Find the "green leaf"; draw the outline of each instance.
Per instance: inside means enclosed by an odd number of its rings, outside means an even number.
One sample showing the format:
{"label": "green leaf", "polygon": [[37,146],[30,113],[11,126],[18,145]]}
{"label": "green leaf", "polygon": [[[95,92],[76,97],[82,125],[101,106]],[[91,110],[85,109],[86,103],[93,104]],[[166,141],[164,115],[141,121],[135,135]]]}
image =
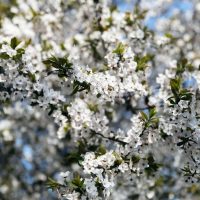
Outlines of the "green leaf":
{"label": "green leaf", "polygon": [[177,64],[176,71],[176,75],[180,75],[187,70],[190,71],[188,72],[194,71],[195,68],[191,63],[190,64],[186,58],[183,58],[179,60]]}
{"label": "green leaf", "polygon": [[131,158],[133,164],[135,164],[139,162],[140,161],[140,157],[136,155],[133,155]]}
{"label": "green leaf", "polygon": [[100,145],[97,150],[97,155],[99,156],[100,155],[104,155],[106,152],[106,148],[102,145]]}
{"label": "green leaf", "polygon": [[160,177],[157,179],[156,179],[155,183],[155,187],[159,187],[163,186],[164,182],[164,178],[162,176]]}
{"label": "green leaf", "polygon": [[98,98],[102,97],[101,96],[101,94],[99,93],[95,96]]}
{"label": "green leaf", "polygon": [[125,19],[126,23],[128,26],[132,26],[134,23],[134,21],[131,17],[131,13],[130,12],[126,12],[125,15]]}
{"label": "green leaf", "polygon": [[89,92],[90,88],[90,84],[84,81],[85,82],[79,82],[78,80],[74,80],[73,85],[73,90],[71,94],[72,95],[76,94],[78,92],[85,91],[83,90],[88,90]]}
{"label": "green leaf", "polygon": [[148,158],[147,157],[148,163],[149,164],[150,164],[154,163],[155,159],[154,160],[153,155],[150,154]]}
{"label": "green leaf", "polygon": [[48,177],[47,182],[46,181],[47,188],[54,190],[60,188],[62,186],[64,186],[52,179],[53,178]]}
{"label": "green leaf", "polygon": [[67,57],[58,57],[58,58],[54,56],[53,56],[49,58],[48,59],[43,61],[44,64],[53,66],[53,67],[58,69],[63,68],[63,69],[66,68],[72,68],[72,63],[70,63]]}
{"label": "green leaf", "polygon": [[165,33],[165,37],[169,38],[170,39],[174,39],[173,35],[170,33]]}
{"label": "green leaf", "polygon": [[156,108],[154,107],[152,108],[150,108],[149,113],[149,118],[151,118],[155,116],[157,112],[156,113]]}
{"label": "green leaf", "polygon": [[180,78],[176,78],[174,79],[170,79],[170,82],[171,90],[175,96],[176,95],[179,93],[179,92],[181,84],[181,79]]}
{"label": "green leaf", "polygon": [[21,59],[23,54],[25,53],[25,49],[21,48],[17,49],[17,54],[11,58],[15,59],[13,60],[20,60]]}
{"label": "green leaf", "polygon": [[0,67],[0,74],[5,74],[5,71],[3,67],[1,65]]}
{"label": "green leaf", "polygon": [[179,103],[180,100],[184,100],[189,101],[191,100],[193,94],[188,90],[186,89],[182,89],[181,86],[181,79],[179,76],[178,78],[172,79],[170,81],[171,90],[173,94],[174,95],[168,98],[168,99],[170,103],[172,106]]}
{"label": "green leaf", "polygon": [[5,59],[5,60],[10,58],[10,57],[6,52],[2,52],[1,54],[0,52],[0,59]]}
{"label": "green leaf", "polygon": [[168,98],[168,99],[171,105],[175,105],[176,103],[174,99],[174,97],[172,97]]}
{"label": "green leaf", "polygon": [[76,152],[72,152],[68,155],[65,157],[66,164],[67,163],[77,163],[81,161],[82,161],[81,153],[77,151]]}
{"label": "green leaf", "polygon": [[144,71],[148,66],[148,62],[153,60],[154,56],[155,55],[148,54],[142,57],[138,56],[135,56],[134,60],[138,63],[137,64],[136,72],[139,71]]}
{"label": "green leaf", "polygon": [[118,55],[123,55],[123,54],[125,50],[125,45],[123,43],[119,43],[116,48],[117,49],[113,50],[113,53],[116,53]]}
{"label": "green leaf", "polygon": [[96,113],[99,112],[98,105],[96,104],[87,104],[89,109],[94,112]]}
{"label": "green leaf", "polygon": [[183,146],[189,142],[197,143],[189,137],[182,137],[184,136],[178,138],[181,140],[181,141],[177,143],[177,146]]}
{"label": "green leaf", "polygon": [[[158,125],[159,120],[156,116],[156,108],[154,107],[152,108],[150,108],[149,111],[148,115],[143,112],[140,112],[142,117],[142,119],[144,123],[144,130],[147,130],[145,129],[151,126],[157,127]],[[140,136],[144,134],[142,133],[141,133]]]}
{"label": "green leaf", "polygon": [[48,59],[43,61],[44,64],[48,67],[52,67],[57,69],[57,70],[49,72],[48,74],[53,74],[51,73],[55,72],[57,73],[59,77],[68,77],[70,76],[72,72],[71,72],[73,64],[69,62],[69,61],[67,57],[57,57],[53,56],[49,58]]}
{"label": "green leaf", "polygon": [[162,164],[158,163],[156,163],[154,158],[152,154],[150,154],[147,159],[148,161],[148,167],[145,168],[145,172],[146,172],[148,176],[151,175],[153,175],[155,171],[156,172],[161,166],[164,166]]}
{"label": "green leaf", "polygon": [[29,78],[32,82],[36,82],[36,78],[35,74],[34,74],[30,72],[28,72],[28,76]]}
{"label": "green leaf", "polygon": [[79,189],[83,188],[84,182],[83,178],[82,180],[79,174],[76,174],[75,178],[71,181],[72,186],[76,188],[80,188]]}
{"label": "green leaf", "polygon": [[57,108],[55,105],[49,103],[49,106],[48,106],[50,110],[49,110],[48,114],[50,117]]}
{"label": "green leaf", "polygon": [[140,113],[143,121],[147,121],[148,119],[147,113],[146,115],[142,110]]}
{"label": "green leaf", "polygon": [[160,134],[160,135],[164,140],[170,136],[166,134],[163,130],[164,129],[161,129]]}
{"label": "green leaf", "polygon": [[12,49],[15,49],[21,42],[15,37],[14,36],[11,40],[10,45]]}
{"label": "green leaf", "polygon": [[[97,42],[95,40],[91,40],[89,39],[85,41],[87,42],[90,49],[92,53],[94,58],[95,58],[96,61],[102,60],[103,57],[102,56],[98,50],[97,46]],[[100,28],[99,26],[98,28]]]}

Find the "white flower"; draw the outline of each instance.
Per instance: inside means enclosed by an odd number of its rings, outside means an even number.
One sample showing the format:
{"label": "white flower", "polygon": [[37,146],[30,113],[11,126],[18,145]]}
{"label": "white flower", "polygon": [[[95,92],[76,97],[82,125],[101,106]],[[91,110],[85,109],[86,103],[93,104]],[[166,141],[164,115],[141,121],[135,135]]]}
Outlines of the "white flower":
{"label": "white flower", "polygon": [[151,191],[147,193],[147,197],[148,199],[152,199],[155,195],[155,191]]}
{"label": "white flower", "polygon": [[77,192],[73,191],[73,193],[69,194],[71,193],[67,194],[61,195],[67,200],[79,200],[80,194]]}
{"label": "white flower", "polygon": [[103,155],[98,157],[97,160],[98,164],[103,167],[106,168],[107,168],[111,167],[114,163],[116,159],[115,156],[114,156],[112,151],[110,152],[109,152]]}
{"label": "white flower", "polygon": [[97,197],[98,196],[98,192],[96,186],[95,187],[95,182],[93,180],[89,179],[86,178],[84,181],[85,187],[86,185],[86,190],[89,195],[89,196],[93,197]]}
{"label": "white flower", "polygon": [[69,177],[70,173],[71,172],[68,171],[64,172],[60,172],[60,176],[64,178],[65,178]]}
{"label": "white flower", "polygon": [[92,114],[93,114],[88,107],[88,105],[82,99],[76,98],[69,108],[68,109],[69,115],[70,115],[72,120],[71,124],[73,128],[79,130],[85,126],[91,127]]}
{"label": "white flower", "polygon": [[143,39],[144,37],[144,33],[141,29],[137,29],[137,30],[132,32],[130,35],[131,38]]}
{"label": "white flower", "polygon": [[129,167],[127,163],[123,163],[119,165],[118,169],[123,173],[129,170]]}
{"label": "white flower", "polygon": [[17,51],[11,48],[10,46],[3,44],[1,50],[0,51],[3,52],[7,53],[10,57],[15,56],[17,52]]}
{"label": "white flower", "polygon": [[144,37],[144,32],[140,29],[139,28],[136,32],[136,38],[141,39],[145,38]]}
{"label": "white flower", "polygon": [[114,177],[112,176],[110,177],[106,174],[104,179],[102,180],[101,181],[105,189],[104,191],[104,195],[107,197],[110,196],[112,190],[115,185],[114,181]]}
{"label": "white flower", "polygon": [[129,47],[127,48],[126,48],[124,53],[123,56],[125,59],[130,59],[130,60],[134,58],[134,54],[131,48]]}

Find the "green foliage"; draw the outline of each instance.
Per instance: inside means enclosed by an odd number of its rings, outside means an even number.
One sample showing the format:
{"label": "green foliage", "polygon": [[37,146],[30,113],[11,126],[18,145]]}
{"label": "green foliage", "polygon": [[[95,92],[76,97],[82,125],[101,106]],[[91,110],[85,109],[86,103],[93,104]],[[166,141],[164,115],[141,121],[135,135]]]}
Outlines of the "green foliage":
{"label": "green foliage", "polygon": [[14,36],[11,40],[10,45],[12,49],[16,49],[16,48],[21,42],[15,37]]}
{"label": "green foliage", "polygon": [[149,109],[149,113],[147,114],[143,112],[140,112],[141,116],[146,128],[150,127],[151,126],[157,126],[158,122],[158,119],[156,115],[157,114],[156,109],[154,106],[153,108],[151,108]]}
{"label": "green foliage", "polygon": [[172,34],[170,33],[165,33],[165,37],[172,39],[174,38]]}
{"label": "green foliage", "polygon": [[71,187],[77,191],[77,192],[84,193],[85,189],[84,183],[84,179],[82,179],[78,173],[75,173],[74,179],[70,182]]}
{"label": "green foliage", "polygon": [[77,148],[74,150],[68,153],[68,154],[65,159],[66,163],[66,164],[71,163],[76,163],[80,164],[83,161],[82,154],[86,152],[87,148],[86,150],[86,142],[83,140],[79,140],[77,143],[78,148]]}
{"label": "green foliage", "polygon": [[102,25],[99,20],[100,19],[94,20],[93,27],[93,28],[95,31],[99,31],[103,33],[105,31],[106,31],[112,26],[113,22],[113,18],[111,17],[106,18],[108,19],[104,19],[108,22],[107,25],[103,26]]}
{"label": "green foliage", "polygon": [[99,112],[98,105],[96,104],[88,104],[88,108],[92,111],[96,113]]}
{"label": "green foliage", "polygon": [[152,154],[150,154],[147,159],[148,163],[148,167],[145,168],[145,172],[146,172],[148,176],[155,174],[153,173],[155,172],[163,165],[159,163],[156,163],[154,158]]}
{"label": "green foliage", "polygon": [[53,48],[51,44],[46,40],[42,41],[42,45],[41,43],[42,47],[43,52],[44,51],[48,51],[52,49]]}
{"label": "green foliage", "polygon": [[180,170],[184,173],[185,178],[186,177],[199,177],[199,181],[200,179],[200,173],[195,170],[197,169],[192,169],[189,165],[187,166],[186,166]]}
{"label": "green foliage", "polygon": [[157,116],[155,115],[157,114],[156,109],[155,107],[151,108],[150,107],[148,114],[144,113],[145,112],[140,112],[141,116],[142,119],[144,123],[144,127],[142,133],[141,132],[140,137],[142,136],[148,127],[157,127],[158,125],[159,120]]}
{"label": "green foliage", "polygon": [[137,20],[143,20],[145,17],[147,13],[147,10],[141,10],[139,5],[137,3],[134,7],[134,12]]}
{"label": "green foliage", "polygon": [[82,180],[79,174],[77,173],[74,178],[71,182],[71,185],[72,183],[73,187],[78,188],[83,188],[84,182],[83,178]]}
{"label": "green foliage", "polygon": [[137,66],[136,71],[144,71],[148,66],[148,62],[153,60],[154,56],[155,55],[148,54],[142,57],[140,56],[135,56],[135,59],[133,59],[137,62]]}
{"label": "green foliage", "polygon": [[166,134],[163,130],[164,129],[161,129],[160,134],[161,138],[165,139],[164,140],[170,136]]}
{"label": "green foliage", "polygon": [[99,93],[95,96],[98,98],[102,97],[101,96],[101,94]]}
{"label": "green foliage", "polygon": [[13,58],[13,59],[18,61],[21,60],[22,56],[25,52],[25,50],[26,49],[20,48],[16,50],[17,52],[17,54],[11,58]]}
{"label": "green foliage", "polygon": [[[16,48],[21,42],[15,37],[13,37],[10,42],[10,45],[13,50],[15,50],[16,50],[16,51],[16,55],[12,56],[12,60],[13,59],[17,61],[21,61],[19,60],[21,59],[23,54],[25,53],[25,49],[21,48],[17,49],[17,51]],[[0,52],[0,59],[2,59],[6,60],[11,58],[6,52],[2,52],[1,54]]]}
{"label": "green foliage", "polygon": [[115,155],[116,160],[114,164],[114,167],[116,167],[120,165],[120,163],[121,165],[123,161],[122,157],[118,154],[119,153],[113,152],[114,157]]}
{"label": "green foliage", "polygon": [[141,158],[137,155],[133,155],[131,158],[132,163],[135,164],[139,162]]}
{"label": "green foliage", "polygon": [[[5,71],[3,67],[1,65],[0,67],[0,74],[5,74]],[[0,89],[0,91],[1,91],[1,90]]]}
{"label": "green foliage", "polygon": [[170,33],[165,33],[165,37],[169,39],[169,42],[167,42],[172,44],[176,42],[177,38],[175,37]]}
{"label": "green foliage", "polygon": [[179,78],[174,78],[176,79],[171,79],[170,82],[171,90],[174,95],[177,95],[179,93],[181,86],[181,79]]}
{"label": "green foliage", "polygon": [[64,163],[79,163],[82,159],[81,155],[80,157],[80,152],[76,151],[74,151],[70,153],[66,156],[64,161],[66,162]]}
{"label": "green foliage", "polygon": [[6,52],[2,52],[1,54],[0,52],[0,59],[2,59],[6,60],[10,58],[10,57]]}
{"label": "green foliage", "polygon": [[48,177],[46,184],[47,188],[50,189],[55,190],[63,186],[63,185],[59,183],[52,179],[53,178]]}
{"label": "green foliage", "polygon": [[84,91],[85,90],[90,91],[90,84],[84,81],[85,82],[79,82],[78,80],[74,80],[73,85],[73,90],[71,94],[72,95],[76,94],[78,92]]}
{"label": "green foliage", "polygon": [[181,84],[182,82],[180,77],[176,77],[178,78],[171,79],[170,82],[171,90],[173,94],[174,95],[168,98],[168,99],[172,106],[173,105],[178,104],[180,100],[187,100],[187,101],[191,100],[192,96],[192,93],[190,92],[186,89],[182,89]]}
{"label": "green foliage", "polygon": [[125,50],[125,45],[123,43],[119,43],[116,48],[114,51],[113,49],[113,53],[117,54],[118,56],[122,56]]}
{"label": "green foliage", "polygon": [[197,199],[200,195],[200,188],[198,184],[192,184],[191,186],[187,188],[187,190],[188,192],[193,194],[197,196]]}
{"label": "green foliage", "polygon": [[28,76],[29,78],[32,82],[36,82],[36,75],[30,72],[28,72]]}
{"label": "green foliage", "polygon": [[93,56],[94,57],[96,61],[98,61],[102,60],[102,57],[97,48],[97,43],[98,45],[97,41],[88,39],[88,40],[85,41],[88,43],[89,47],[92,52]]}
{"label": "green foliage", "polygon": [[198,144],[192,139],[190,138],[192,137],[186,137],[182,136],[178,138],[180,139],[178,140],[182,140],[176,144],[178,145],[176,146],[183,146],[183,147],[188,143],[190,142]]}
{"label": "green foliage", "polygon": [[1,25],[3,17],[5,17],[5,16],[10,18],[14,17],[14,13],[11,12],[11,6],[15,6],[17,5],[17,1],[15,0],[8,0],[6,1],[0,1],[0,27],[1,29]]}
{"label": "green foliage", "polygon": [[132,26],[134,23],[133,19],[131,17],[131,13],[130,12],[126,12],[125,15],[125,20],[128,26]]}
{"label": "green foliage", "polygon": [[194,70],[194,66],[190,63],[188,61],[186,58],[183,58],[179,60],[177,64],[176,70],[176,74],[180,76],[181,74],[187,70],[189,71],[193,71]]}
{"label": "green foliage", "polygon": [[155,187],[159,187],[163,186],[164,182],[164,180],[163,176],[160,176],[159,178],[155,180]]}
{"label": "green foliage", "polygon": [[67,57],[57,57],[53,56],[49,58],[48,59],[43,61],[43,63],[48,67],[52,67],[57,69],[54,71],[50,71],[49,74],[54,73],[52,72],[56,72],[57,73],[59,77],[67,77],[71,75],[72,65],[72,63],[70,63]]}
{"label": "green foliage", "polygon": [[49,109],[48,115],[51,116],[53,113],[57,108],[55,105],[51,104],[48,105]]}
{"label": "green foliage", "polygon": [[97,150],[96,155],[101,156],[99,155],[104,155],[106,152],[106,148],[102,145],[100,145]]}

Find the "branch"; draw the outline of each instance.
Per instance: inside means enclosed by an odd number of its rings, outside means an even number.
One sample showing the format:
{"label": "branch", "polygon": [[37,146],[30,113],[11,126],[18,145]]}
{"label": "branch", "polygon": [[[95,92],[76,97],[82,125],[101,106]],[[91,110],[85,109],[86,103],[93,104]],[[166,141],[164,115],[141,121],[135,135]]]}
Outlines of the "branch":
{"label": "branch", "polygon": [[109,140],[117,142],[123,145],[129,144],[128,143],[114,137],[107,137],[100,133],[96,132],[93,131],[93,133],[102,137]]}

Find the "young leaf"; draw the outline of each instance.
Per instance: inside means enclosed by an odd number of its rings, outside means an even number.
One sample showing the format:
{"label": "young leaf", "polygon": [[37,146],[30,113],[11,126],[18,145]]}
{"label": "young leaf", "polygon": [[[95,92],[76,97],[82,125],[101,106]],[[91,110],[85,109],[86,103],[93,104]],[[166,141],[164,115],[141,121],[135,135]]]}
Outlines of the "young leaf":
{"label": "young leaf", "polygon": [[47,188],[54,190],[60,188],[62,186],[64,186],[52,179],[53,178],[48,177],[47,182],[46,181]]}
{"label": "young leaf", "polygon": [[147,113],[146,115],[142,110],[140,113],[143,121],[147,121],[148,119]]}
{"label": "young leaf", "polygon": [[10,45],[12,49],[15,49],[21,42],[15,37],[14,36],[11,40]]}
{"label": "young leaf", "polygon": [[175,96],[176,95],[179,93],[179,92],[181,84],[181,79],[179,78],[174,78],[176,79],[171,79],[170,82],[171,90]]}
{"label": "young leaf", "polygon": [[73,64],[69,62],[68,58],[66,57],[57,57],[53,56],[49,58],[48,59],[43,61],[44,64],[48,67],[52,67],[58,69],[54,71],[52,71],[49,73],[47,74],[53,74],[51,73],[55,72],[57,73],[59,77],[67,77],[73,72],[71,72]]}
{"label": "young leaf", "polygon": [[136,72],[139,71],[144,71],[148,66],[148,62],[153,60],[154,56],[155,55],[152,55],[148,54],[142,57],[138,56],[135,56],[134,60],[138,63],[137,64]]}
{"label": "young leaf", "polygon": [[116,49],[112,51],[114,52],[112,53],[115,53],[120,56],[123,55],[123,54],[125,50],[125,45],[123,43],[119,43]]}
{"label": "young leaf", "polygon": [[79,189],[83,188],[84,182],[84,181],[80,176],[78,173],[73,180],[71,182],[72,186],[76,188],[80,188]]}
{"label": "young leaf", "polygon": [[6,60],[10,58],[10,57],[6,52],[2,52],[1,54],[0,52],[0,59],[5,59]]}
{"label": "young leaf", "polygon": [[90,88],[90,84],[84,81],[85,82],[80,82],[77,80],[76,79],[73,83],[73,90],[71,94],[72,95],[77,94],[75,93],[80,92],[84,90],[88,90],[89,92]]}

